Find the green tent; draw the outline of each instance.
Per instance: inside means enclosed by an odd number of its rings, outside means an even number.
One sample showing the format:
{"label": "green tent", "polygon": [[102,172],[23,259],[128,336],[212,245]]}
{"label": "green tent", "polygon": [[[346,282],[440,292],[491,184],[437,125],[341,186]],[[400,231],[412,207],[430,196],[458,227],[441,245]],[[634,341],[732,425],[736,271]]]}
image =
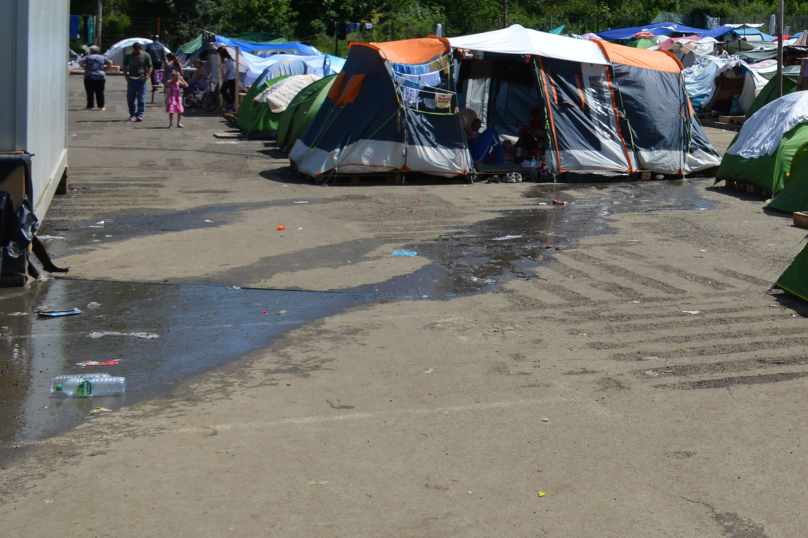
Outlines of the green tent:
{"label": "green tent", "polygon": [[550,30],[549,33],[557,35],[561,35],[564,29],[565,29],[565,25],[561,25]]}
{"label": "green tent", "polygon": [[773,198],[767,201],[768,206],[778,210],[790,213],[805,211],[808,207],[808,145],[802,145],[796,152],[792,159],[784,188]]}
{"label": "green tent", "polygon": [[[773,77],[760,92],[751,105],[746,114],[746,117],[750,117],[761,108],[767,104],[777,99],[777,84],[776,77]],[[783,68],[783,95],[793,93],[796,89],[800,66],[787,66]]]}
{"label": "green tent", "polygon": [[806,244],[793,260],[776,282],[776,285],[784,290],[793,294],[805,300],[808,300],[808,246]]}
{"label": "green tent", "polygon": [[[756,158],[746,158],[736,155],[725,154],[716,175],[717,179],[734,180],[758,186],[769,193],[775,196],[787,186],[793,158],[797,152],[803,145],[808,144],[808,124],[800,124],[783,135],[775,152],[771,155],[766,155]],[[730,147],[734,144],[738,137],[736,136]]]}
{"label": "green tent", "polygon": [[260,84],[254,84],[248,91],[241,106],[238,111],[237,125],[252,139],[263,138],[270,138],[277,130],[281,112],[273,113],[270,109],[268,104],[264,102],[255,102],[254,99],[261,93],[273,85],[293,75],[287,75],[268,80]]}
{"label": "green tent", "polygon": [[632,39],[627,42],[626,46],[642,49],[646,49],[659,45],[654,40],[647,38],[640,38],[638,39]]}
{"label": "green tent", "polygon": [[299,92],[292,100],[284,112],[282,112],[279,120],[277,132],[277,140],[280,147],[290,149],[319,110],[327,95],[337,75],[332,75],[314,82]]}

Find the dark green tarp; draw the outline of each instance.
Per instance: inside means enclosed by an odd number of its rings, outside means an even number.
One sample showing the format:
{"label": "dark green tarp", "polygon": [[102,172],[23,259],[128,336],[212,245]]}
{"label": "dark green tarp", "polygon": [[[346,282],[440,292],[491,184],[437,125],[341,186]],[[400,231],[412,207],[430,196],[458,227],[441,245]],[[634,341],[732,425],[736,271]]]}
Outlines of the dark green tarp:
{"label": "dark green tarp", "polygon": [[805,300],[808,300],[808,251],[805,245],[802,249],[792,261],[788,267],[776,282],[777,286]]}
{"label": "dark green tarp", "polygon": [[278,129],[278,122],[282,112],[275,113],[270,110],[269,105],[265,102],[255,102],[254,100],[259,94],[273,85],[289,77],[290,76],[281,76],[252,86],[247,93],[241,106],[238,111],[237,125],[252,139],[263,138],[271,138]]}
{"label": "dark green tarp", "polygon": [[797,151],[792,159],[784,188],[773,198],[767,201],[768,206],[778,210],[790,213],[805,211],[808,207],[808,145],[803,145]]}
{"label": "dark green tarp", "polygon": [[[778,98],[777,91],[777,81],[775,76],[763,88],[750,106],[745,117],[750,117],[762,107]],[[796,89],[800,66],[787,66],[783,68],[783,95],[793,93]]]}
{"label": "dark green tarp", "polygon": [[793,157],[802,146],[808,143],[808,124],[800,124],[789,131],[782,137],[776,151],[771,155],[766,155],[756,158],[746,158],[735,155],[725,154],[716,175],[717,179],[731,179],[758,186],[769,193],[775,196],[787,186]]}
{"label": "dark green tarp", "polygon": [[282,112],[279,120],[277,132],[278,147],[290,149],[317,113],[325,99],[337,75],[332,75],[314,82],[299,92],[292,100],[284,112]]}

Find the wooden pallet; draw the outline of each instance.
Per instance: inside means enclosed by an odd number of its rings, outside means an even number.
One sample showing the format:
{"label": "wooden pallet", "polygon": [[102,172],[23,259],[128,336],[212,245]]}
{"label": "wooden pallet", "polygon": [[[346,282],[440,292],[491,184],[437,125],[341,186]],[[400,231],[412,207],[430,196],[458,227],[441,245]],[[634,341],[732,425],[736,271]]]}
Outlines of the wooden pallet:
{"label": "wooden pallet", "polygon": [[214,133],[213,136],[220,139],[240,139],[242,136],[241,132],[226,132],[224,133]]}
{"label": "wooden pallet", "polygon": [[765,198],[768,198],[768,194],[765,190],[758,186],[745,183],[738,181],[730,180],[726,180],[726,187],[745,192]]}
{"label": "wooden pallet", "polygon": [[746,122],[748,118],[744,116],[719,116],[717,121],[727,123],[734,125],[742,125]]}
{"label": "wooden pallet", "polygon": [[448,178],[423,174],[410,174],[406,176],[401,172],[388,172],[390,173],[366,174],[339,174],[336,176],[321,176],[313,179],[314,182],[319,185],[325,184],[342,186],[351,185],[357,186],[362,185],[399,185],[458,184],[465,184],[470,181],[464,176],[459,176],[452,178]]}
{"label": "wooden pallet", "polygon": [[795,227],[804,228],[808,228],[808,213],[800,212],[793,212],[793,223]]}
{"label": "wooden pallet", "polygon": [[640,170],[639,173],[639,179],[645,181],[651,180],[652,176],[652,172],[648,170]]}

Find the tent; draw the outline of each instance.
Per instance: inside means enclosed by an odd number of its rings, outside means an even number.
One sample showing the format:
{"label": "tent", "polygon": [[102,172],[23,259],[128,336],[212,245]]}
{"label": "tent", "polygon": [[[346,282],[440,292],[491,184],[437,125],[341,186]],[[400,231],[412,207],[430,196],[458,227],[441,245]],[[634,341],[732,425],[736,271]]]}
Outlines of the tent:
{"label": "tent", "polygon": [[629,40],[626,44],[626,46],[643,49],[647,49],[658,46],[657,44],[653,39],[642,37],[644,38],[633,39]]}
{"label": "tent", "polygon": [[808,245],[805,245],[800,251],[776,282],[776,286],[792,294],[805,300],[808,300]]}
{"label": "tent", "polygon": [[[746,113],[746,117],[750,117],[764,106],[778,98],[777,95],[777,82],[776,77],[773,77],[760,92],[750,106]],[[783,96],[795,92],[798,81],[800,66],[787,66],[783,68]]]}
{"label": "tent", "polygon": [[317,113],[324,102],[337,76],[332,75],[314,82],[299,92],[289,104],[285,111],[280,116],[276,138],[280,149],[290,149]]}
{"label": "tent", "polygon": [[702,58],[684,71],[684,79],[688,95],[693,105],[699,110],[701,110],[701,104],[708,100],[713,90],[713,86],[715,78],[722,67],[728,63],[728,60],[713,56],[707,56]]}
{"label": "tent", "polygon": [[728,40],[742,40],[744,39],[748,42],[757,42],[761,41],[772,42],[775,37],[762,32],[757,28],[739,27],[733,29],[729,34]]}
{"label": "tent", "polygon": [[[140,38],[129,38],[120,41],[111,46],[103,55],[109,58],[113,64],[122,67],[125,55],[126,54],[132,51],[132,46],[136,43],[140,43],[145,51],[147,45],[152,43],[152,39]],[[164,47],[166,53],[170,53],[169,49]]]}
{"label": "tent", "polygon": [[796,153],[803,145],[808,144],[808,92],[794,92],[766,105],[746,121],[724,156],[716,176],[718,180],[733,180],[758,186],[774,196],[774,201],[794,177],[790,175],[792,161]]}
{"label": "tent", "polygon": [[[282,35],[263,32],[253,32],[244,34],[219,34],[223,37],[251,43],[264,44],[270,43],[274,44],[287,43],[287,41]],[[203,46],[203,34],[199,34],[196,38],[184,44],[178,48],[176,53],[179,57],[180,52],[188,58]]]}
{"label": "tent", "polygon": [[[245,84],[259,84],[267,80],[281,76],[309,74],[313,74],[319,77],[329,76],[340,72],[345,63],[343,59],[329,55],[304,56],[279,54],[268,58],[257,60],[246,67]],[[256,72],[259,67],[263,67],[263,70]]]}
{"label": "tent", "polygon": [[597,33],[597,35],[607,40],[616,41],[625,41],[630,39],[636,34],[640,32],[645,32],[657,35],[691,35],[695,34],[700,35],[706,34],[709,31],[702,29],[694,28],[674,23],[663,22],[648,25],[621,29],[609,30]]}
{"label": "tent", "polygon": [[808,146],[804,145],[799,147],[792,158],[786,178],[784,188],[771,199],[767,201],[767,205],[772,208],[781,211],[789,213],[800,212],[808,210]]}
{"label": "tent", "polygon": [[[466,70],[461,64],[458,94],[461,107],[473,107],[486,126],[492,126],[503,136],[514,136],[524,124],[528,110],[539,103],[546,109],[549,148],[544,157],[552,173],[579,172],[607,172],[632,173],[640,169],[669,174],[692,172],[718,166],[719,160],[694,118],[681,79],[681,65],[672,55],[598,41],[567,40],[515,25],[503,30],[449,39],[454,47],[483,53],[481,58],[475,53]],[[531,64],[526,63],[523,55],[532,55]]]}
{"label": "tent", "polygon": [[[395,170],[421,172],[448,177],[467,174],[472,166],[464,135],[457,113],[457,98],[454,92],[450,44],[445,38],[424,38],[373,44],[352,42],[344,68],[334,81],[320,109],[291,149],[289,157],[294,166],[303,174],[314,177],[330,173],[375,173]],[[557,36],[572,43],[589,43]]]}
{"label": "tent", "polygon": [[709,98],[701,104],[701,108],[707,111],[713,111],[725,114],[731,114],[734,108],[733,102],[737,103],[737,107],[741,114],[745,114],[750,107],[760,91],[766,86],[768,80],[762,76],[745,62],[740,60],[735,60],[727,63],[719,70],[714,80],[713,87]]}
{"label": "tent", "polygon": [[260,139],[271,138],[277,130],[281,112],[272,112],[265,100],[257,100],[262,93],[290,77],[285,76],[268,80],[260,84],[255,84],[248,90],[238,111],[237,124],[251,139]]}

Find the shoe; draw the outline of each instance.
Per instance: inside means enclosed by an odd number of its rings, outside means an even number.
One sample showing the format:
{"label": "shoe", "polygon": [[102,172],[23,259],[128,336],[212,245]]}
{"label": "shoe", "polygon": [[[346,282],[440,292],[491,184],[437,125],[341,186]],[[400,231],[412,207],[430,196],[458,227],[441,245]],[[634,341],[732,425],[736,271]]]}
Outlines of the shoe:
{"label": "shoe", "polygon": [[519,183],[523,181],[522,175],[519,173],[513,173],[513,177],[514,177],[517,183]]}
{"label": "shoe", "polygon": [[93,110],[93,107],[85,107],[85,110]]}
{"label": "shoe", "polygon": [[177,126],[179,128],[184,128],[184,126],[182,124],[178,123]]}
{"label": "shoe", "polygon": [[105,107],[101,107],[100,109],[99,107],[99,111],[104,111],[105,109]]}
{"label": "shoe", "polygon": [[136,121],[136,117],[135,116],[131,116],[129,119],[130,122],[134,122]]}
{"label": "shoe", "polygon": [[173,128],[173,124],[169,124],[167,128],[171,129]]}
{"label": "shoe", "polygon": [[136,120],[134,121],[141,122],[143,121],[142,117],[136,117]]}
{"label": "shoe", "polygon": [[224,107],[224,110],[230,110],[234,108],[234,105],[230,104],[232,105],[228,105]]}

